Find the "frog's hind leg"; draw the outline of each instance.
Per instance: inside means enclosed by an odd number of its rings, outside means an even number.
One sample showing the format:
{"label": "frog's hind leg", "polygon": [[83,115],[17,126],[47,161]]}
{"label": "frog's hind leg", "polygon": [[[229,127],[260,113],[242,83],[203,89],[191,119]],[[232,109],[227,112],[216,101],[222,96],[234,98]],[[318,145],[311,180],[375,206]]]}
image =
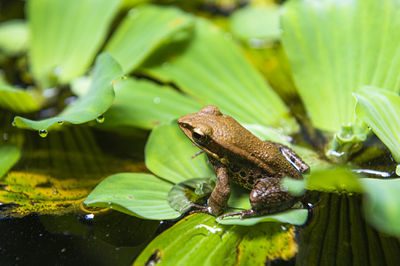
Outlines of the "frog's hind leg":
{"label": "frog's hind leg", "polygon": [[281,178],[263,178],[258,181],[253,188],[250,193],[250,203],[253,209],[246,210],[239,212],[227,214],[221,217],[221,219],[229,216],[233,216],[240,215],[240,218],[263,215],[277,212],[285,210],[290,208],[296,201],[297,197],[291,195],[284,190],[281,186],[280,182]]}

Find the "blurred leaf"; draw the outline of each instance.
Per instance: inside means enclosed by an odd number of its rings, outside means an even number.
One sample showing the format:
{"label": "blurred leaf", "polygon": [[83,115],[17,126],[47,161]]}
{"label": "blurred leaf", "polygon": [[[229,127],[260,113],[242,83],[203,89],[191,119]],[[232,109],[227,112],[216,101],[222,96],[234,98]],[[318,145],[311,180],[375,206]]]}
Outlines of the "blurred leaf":
{"label": "blurred leaf", "polygon": [[36,90],[30,89],[26,89],[16,88],[9,85],[0,79],[0,107],[12,111],[16,113],[27,113],[31,112],[36,111],[42,108],[42,104],[44,103],[44,99],[41,94],[39,94]]}
{"label": "blurred leaf", "polygon": [[332,167],[334,168],[313,169],[309,175],[305,177],[304,181],[295,180],[288,178],[284,179],[283,183],[289,190],[292,194],[297,194],[301,191],[306,187],[309,190],[314,190],[333,193],[341,193],[343,192],[348,193],[357,192],[359,193],[363,191],[360,185],[360,178],[353,172],[348,169],[341,167]]}
{"label": "blurred leaf", "polygon": [[218,106],[222,112],[236,118],[240,123],[259,124],[280,127],[292,132],[298,129],[296,122],[290,116],[286,107],[280,99],[245,57],[228,35],[218,28],[205,20],[197,19],[193,40],[172,47],[164,47],[157,52],[144,64],[142,72],[165,82],[173,82],[184,92],[198,99],[205,104],[213,104]]}
{"label": "blurred leaf", "polygon": [[60,83],[67,83],[85,72],[91,63],[106,37],[109,26],[118,10],[121,0],[100,0],[96,1],[88,0],[33,0],[28,2],[27,9],[27,13],[31,35],[31,44],[29,54],[30,63],[35,79],[45,87],[50,86],[52,78],[56,77]]}
{"label": "blurred leaf", "polygon": [[121,65],[125,73],[130,73],[135,69],[155,50],[162,45],[172,41],[177,35],[181,36],[186,32],[190,31],[193,27],[193,19],[178,9],[170,7],[168,8],[149,5],[145,5],[131,10],[121,23],[106,46],[105,50],[109,52]]}
{"label": "blurred leaf", "polygon": [[274,214],[257,217],[252,217],[241,219],[237,217],[227,217],[223,219],[216,218],[216,221],[221,224],[228,225],[233,225],[252,226],[258,223],[265,222],[276,222],[287,223],[295,225],[303,225],[307,221],[308,215],[308,210],[304,209],[290,209],[285,211]]}
{"label": "blurred leaf", "polygon": [[394,236],[400,237],[400,229],[399,225],[400,215],[400,205],[398,204],[400,201],[400,179],[394,179],[388,180],[380,179],[364,178],[360,180],[365,192],[364,210],[366,219],[379,230]]}
{"label": "blurred leaf", "polygon": [[26,22],[23,20],[10,20],[0,24],[0,53],[3,53],[9,56],[13,56],[25,52],[28,46],[29,38],[29,34]]}
{"label": "blurred leaf", "polygon": [[192,113],[200,110],[202,106],[195,100],[187,96],[182,94],[168,86],[161,86],[153,82],[146,80],[139,80],[132,78],[127,79],[117,83],[115,87],[115,99],[114,103],[111,107],[105,114],[105,121],[103,126],[108,127],[129,126],[150,129],[161,123],[168,123],[188,113]]}
{"label": "blurred leaf", "polygon": [[90,194],[85,201],[88,206],[103,207],[108,207],[132,215],[147,219],[163,220],[164,219],[173,219],[179,217],[181,214],[170,207],[167,200],[168,193],[173,185],[150,174],[138,173],[120,173],[108,177],[99,184]]}
{"label": "blurred leaf", "polygon": [[357,100],[356,109],[356,114],[358,118],[362,120],[370,126],[374,132],[389,149],[397,162],[400,162],[400,152],[399,148],[400,142],[400,97],[397,93],[373,87],[364,87],[354,94]]}
{"label": "blurred leaf", "polygon": [[272,41],[280,39],[281,32],[280,21],[280,10],[278,5],[269,5],[256,7],[250,5],[235,12],[229,17],[230,29],[234,37],[246,42],[250,46],[256,48],[264,47],[264,46]]}
{"label": "blurred leaf", "polygon": [[122,70],[118,63],[109,55],[106,53],[102,53],[96,60],[92,83],[88,93],[83,97],[77,100],[66,108],[57,116],[37,121],[35,121],[17,116],[14,119],[14,125],[21,128],[36,130],[46,130],[53,125],[57,124],[61,124],[65,121],[75,124],[81,124],[96,119],[106,111],[111,105],[114,99],[114,93],[113,86],[116,79],[121,78],[122,74]]}
{"label": "blurred leaf", "polygon": [[214,217],[203,214],[196,214],[183,219],[172,227],[155,238],[145,249],[135,261],[133,265],[155,264],[159,263],[167,265],[263,265],[266,261],[278,258],[288,259],[294,256],[297,250],[297,246],[294,240],[294,227],[282,228],[280,224],[274,223],[266,223],[258,224],[253,227],[223,226],[216,224]]}
{"label": "blurred leaf", "polygon": [[10,144],[2,144],[4,145],[0,145],[0,179],[6,174],[19,159],[21,155],[21,150],[16,145]]}
{"label": "blurred leaf", "polygon": [[400,35],[396,34],[400,25],[400,11],[397,0],[385,0],[381,1],[369,0],[321,0],[301,1],[295,0],[287,3],[282,16],[283,42],[288,55],[300,95],[308,113],[315,127],[332,132],[339,132],[341,125],[355,122],[354,110],[355,102],[351,94],[363,85],[371,85],[399,92],[400,86],[398,79],[400,68],[400,57],[397,56],[400,43]]}
{"label": "blurred leaf", "polygon": [[215,177],[215,174],[209,165],[207,165],[207,159],[204,153],[192,159],[192,156],[199,152],[199,148],[192,146],[190,141],[179,128],[176,122],[173,124],[161,125],[153,129],[146,144],[145,153],[145,160],[147,168],[157,175],[170,182],[177,184],[189,179],[198,178]]}

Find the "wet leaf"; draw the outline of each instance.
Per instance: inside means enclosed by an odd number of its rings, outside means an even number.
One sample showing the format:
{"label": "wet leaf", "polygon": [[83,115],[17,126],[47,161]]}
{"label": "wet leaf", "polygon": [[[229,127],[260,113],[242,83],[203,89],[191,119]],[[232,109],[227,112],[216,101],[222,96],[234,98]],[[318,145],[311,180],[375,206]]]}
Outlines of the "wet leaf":
{"label": "wet leaf", "polygon": [[195,100],[187,96],[182,94],[168,86],[161,86],[147,80],[140,80],[132,78],[128,78],[127,80],[123,80],[115,85],[115,99],[114,103],[111,107],[105,114],[105,123],[101,126],[108,127],[129,126],[147,129],[151,129],[162,123],[168,123],[188,113],[196,112],[201,109],[202,105]]}
{"label": "wet leaf", "polygon": [[170,207],[167,200],[168,194],[173,185],[150,174],[138,173],[120,173],[108,177],[99,184],[90,194],[85,201],[88,206],[101,207],[108,207],[132,215],[147,219],[153,219],[157,220],[178,218],[181,214]]}
{"label": "wet leaf", "polygon": [[113,18],[118,10],[121,0],[102,0],[98,1],[84,0],[71,0],[67,1],[59,0],[33,0],[28,2],[27,9],[28,20],[31,33],[31,43],[29,55],[31,70],[36,80],[46,87],[51,84],[51,79],[56,77],[60,83],[67,83],[85,72],[91,63],[107,35],[107,31]]}
{"label": "wet leaf", "polygon": [[133,265],[155,264],[174,265],[260,265],[271,259],[279,258],[288,259],[294,256],[297,250],[297,246],[294,239],[294,227],[282,228],[280,224],[274,223],[264,223],[258,224],[252,227],[228,226],[219,225],[215,222],[215,218],[211,216],[203,214],[197,214],[185,218],[157,237],[151,242],[135,261]]}
{"label": "wet leaf", "polygon": [[305,107],[315,127],[332,132],[338,132],[342,125],[355,122],[354,108],[355,102],[351,93],[365,85],[371,85],[399,92],[400,85],[397,81],[400,69],[400,57],[396,56],[400,42],[400,35],[392,33],[397,32],[400,25],[400,12],[397,0],[385,0],[381,1],[369,0],[329,0],[313,1],[290,1],[285,6],[282,18],[283,35],[282,40],[290,61],[296,84]]}
{"label": "wet leaf", "polygon": [[174,209],[178,211],[183,214],[193,207],[193,204],[203,205],[206,201],[208,196],[210,195],[216,183],[209,178],[195,178],[180,183],[175,185],[171,189],[168,194],[168,201],[170,206]]}
{"label": "wet leaf", "polygon": [[112,36],[105,49],[120,63],[125,73],[129,73],[136,69],[152,52],[162,45],[171,41],[178,36],[182,37],[193,29],[193,20],[190,15],[183,13],[179,9],[170,7],[159,7],[151,5],[145,5],[134,9],[130,10],[115,32]]}
{"label": "wet leaf", "polygon": [[26,51],[28,46],[29,38],[27,23],[23,20],[10,20],[0,24],[0,52],[10,56],[16,55]]}
{"label": "wet leaf", "polygon": [[183,133],[176,123],[157,126],[152,132],[146,144],[145,153],[145,160],[147,168],[158,176],[175,184],[182,182],[189,179],[197,178],[216,177],[210,166],[206,164],[207,159],[205,154],[201,154],[192,159],[192,156],[199,152],[199,148],[192,146],[191,142]]}
{"label": "wet leaf", "polygon": [[288,110],[280,99],[251,64],[247,60],[233,41],[220,29],[205,20],[197,19],[194,35],[191,41],[169,47],[164,47],[154,54],[150,59],[146,61],[141,71],[164,82],[173,82],[183,91],[204,103],[217,105],[223,113],[230,115],[242,123],[266,125],[280,127],[292,132],[298,129],[297,125],[289,115]]}
{"label": "wet leaf", "polygon": [[2,144],[4,145],[0,145],[0,179],[6,174],[19,159],[21,155],[21,151],[20,148],[15,145],[11,144]]}
{"label": "wet leaf", "polygon": [[356,114],[358,118],[362,120],[370,126],[374,132],[389,149],[397,162],[400,162],[400,152],[399,148],[400,142],[400,98],[398,93],[373,87],[365,87],[354,94],[357,100],[356,109]]}
{"label": "wet leaf", "polygon": [[122,69],[114,59],[108,53],[103,53],[97,57],[95,65],[92,82],[89,91],[85,96],[80,98],[68,106],[57,116],[37,121],[28,119],[18,116],[14,118],[14,123],[16,127],[34,130],[46,130],[53,125],[57,125],[66,121],[75,124],[81,124],[96,119],[106,111],[111,105],[114,99],[113,81],[114,82],[122,76]]}
{"label": "wet leaf", "polygon": [[364,209],[366,219],[379,230],[394,236],[400,237],[400,229],[399,225],[400,215],[400,206],[398,203],[400,200],[399,192],[400,188],[400,179],[395,179],[387,180],[379,179],[365,178],[360,180],[365,192]]}

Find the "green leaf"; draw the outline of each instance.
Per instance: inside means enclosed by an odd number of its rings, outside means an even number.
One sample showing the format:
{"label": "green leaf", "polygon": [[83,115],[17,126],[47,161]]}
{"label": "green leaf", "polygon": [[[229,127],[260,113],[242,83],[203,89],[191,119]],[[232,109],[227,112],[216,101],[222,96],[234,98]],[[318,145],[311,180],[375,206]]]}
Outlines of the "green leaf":
{"label": "green leaf", "polygon": [[229,20],[230,31],[231,31],[233,35],[243,41],[247,42],[250,47],[259,48],[264,46],[272,41],[280,39],[281,32],[280,21],[280,11],[279,6],[275,5],[257,6],[252,6],[250,5],[233,13]]}
{"label": "green leaf", "polygon": [[27,13],[31,35],[31,44],[29,52],[30,65],[33,74],[36,80],[46,87],[50,85],[51,78],[56,77],[60,83],[67,83],[73,79],[83,74],[88,68],[107,35],[107,31],[114,16],[118,10],[121,0],[101,0],[97,1],[87,0],[71,0],[67,1],[59,0],[32,0],[27,3]]}
{"label": "green leaf", "polygon": [[203,205],[207,200],[206,196],[209,196],[216,184],[209,178],[195,178],[180,183],[173,186],[168,195],[168,201],[171,207],[176,210],[183,214],[196,204]]}
{"label": "green leaf", "polygon": [[394,92],[372,87],[365,87],[355,93],[354,95],[357,100],[356,108],[355,112],[358,118],[362,120],[369,125],[382,142],[390,149],[394,158],[397,162],[400,162],[400,152],[399,148],[400,142],[400,96]]}
{"label": "green leaf", "polygon": [[379,230],[394,236],[400,237],[400,229],[399,225],[400,217],[400,193],[399,195],[400,187],[400,179],[393,179],[389,180],[379,179],[365,178],[360,180],[365,191],[364,210],[366,219]]}
{"label": "green leaf", "polygon": [[0,53],[4,53],[10,56],[16,55],[26,51],[28,46],[29,38],[28,28],[26,22],[23,20],[10,20],[0,24]]}
{"label": "green leaf", "polygon": [[130,73],[135,69],[155,50],[162,45],[172,41],[177,35],[182,36],[185,32],[189,32],[193,27],[193,19],[176,8],[167,8],[150,5],[145,5],[129,11],[128,15],[124,19],[108,43],[105,49],[120,63],[125,73]]}
{"label": "green leaf", "polygon": [[274,214],[257,217],[253,217],[241,219],[237,217],[227,217],[223,219],[216,218],[216,221],[221,224],[228,225],[234,225],[251,226],[263,222],[278,222],[287,223],[295,225],[303,225],[307,221],[308,215],[308,210],[304,209],[289,209],[289,210],[282,212]]}
{"label": "green leaf", "polygon": [[168,193],[172,187],[171,184],[152,175],[140,173],[120,173],[108,177],[99,184],[91,193],[87,198],[84,203],[89,206],[102,207],[109,207],[125,213],[147,219],[153,219],[157,220],[178,218],[181,214],[170,207],[167,200]]}
{"label": "green leaf", "polygon": [[10,110],[16,113],[27,113],[39,110],[44,102],[44,98],[36,90],[30,89],[22,89],[11,86],[6,83],[0,79],[0,107],[5,109]]}
{"label": "green leaf", "polygon": [[320,168],[312,169],[311,173],[305,177],[304,181],[295,180],[288,178],[284,179],[283,183],[289,190],[293,194],[297,195],[306,188],[309,190],[314,190],[333,193],[350,193],[357,192],[359,193],[363,191],[360,185],[360,178],[353,172],[346,168],[340,167],[333,167],[329,168]]}
{"label": "green leaf", "polygon": [[151,129],[161,123],[168,123],[188,113],[198,112],[202,106],[195,100],[182,94],[168,86],[161,86],[153,82],[146,80],[139,80],[132,78],[117,83],[115,87],[115,99],[114,103],[105,115],[105,122],[102,126],[109,127],[128,126],[139,127],[145,129]]}
{"label": "green leaf", "polygon": [[294,0],[288,2],[285,7],[282,18],[283,35],[282,40],[289,58],[299,92],[308,113],[315,127],[332,132],[338,132],[343,124],[354,123],[355,119],[354,110],[355,102],[351,94],[361,86],[371,85],[399,92],[400,86],[398,79],[400,68],[400,58],[398,54],[398,48],[400,44],[400,35],[396,34],[400,26],[400,13],[397,0],[356,0],[352,1],[342,0],[336,0],[304,1]]}
{"label": "green leaf", "polygon": [[288,131],[293,131],[297,130],[297,125],[290,116],[288,110],[282,101],[268,85],[262,77],[248,61],[234,42],[220,29],[205,20],[197,19],[194,36],[190,42],[184,42],[180,45],[165,47],[157,52],[144,64],[142,71],[146,74],[166,82],[173,82],[184,92],[198,99],[205,104],[213,104],[218,106],[222,112],[235,118],[241,123],[258,124],[281,127]]}
{"label": "green leaf", "polygon": [[11,168],[19,159],[21,155],[21,150],[16,145],[8,144],[4,144],[0,146],[0,178],[2,178]]}
{"label": "green leaf", "polygon": [[80,98],[66,108],[57,116],[37,121],[24,118],[18,116],[14,118],[14,125],[21,128],[36,130],[46,130],[53,125],[66,121],[75,124],[81,124],[96,119],[106,111],[111,105],[114,99],[113,83],[122,76],[122,70],[118,63],[109,55],[106,53],[102,53],[96,60],[93,76],[93,80],[89,91],[85,96]]}
{"label": "green leaf", "polygon": [[294,240],[294,227],[284,228],[279,224],[275,223],[264,223],[256,225],[252,227],[228,226],[217,225],[214,217],[203,214],[197,214],[185,218],[155,238],[145,249],[135,261],[133,265],[137,265],[154,264],[159,263],[165,265],[263,265],[266,261],[278,258],[288,259],[294,256],[297,250],[296,244]]}
{"label": "green leaf", "polygon": [[199,152],[199,148],[193,146],[190,141],[179,128],[176,122],[172,124],[161,125],[153,129],[146,144],[145,151],[145,161],[147,168],[158,176],[175,184],[182,182],[189,179],[198,178],[215,177],[215,174],[210,167],[206,164],[207,159],[204,153],[192,159],[192,156]]}

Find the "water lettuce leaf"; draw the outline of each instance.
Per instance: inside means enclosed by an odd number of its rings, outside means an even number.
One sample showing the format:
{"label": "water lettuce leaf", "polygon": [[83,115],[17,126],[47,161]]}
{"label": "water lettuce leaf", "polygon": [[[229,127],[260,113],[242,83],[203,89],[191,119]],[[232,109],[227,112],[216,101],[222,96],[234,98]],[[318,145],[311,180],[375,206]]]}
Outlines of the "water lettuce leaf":
{"label": "water lettuce leaf", "polygon": [[356,108],[355,110],[357,117],[366,123],[378,137],[390,150],[394,158],[398,162],[400,162],[400,152],[399,148],[400,142],[400,97],[398,93],[374,87],[364,87],[353,94],[357,100]]}
{"label": "water lettuce leaf", "polygon": [[168,123],[186,114],[199,111],[202,107],[200,103],[194,99],[183,94],[168,86],[162,86],[150,81],[142,79],[129,78],[115,84],[115,99],[113,104],[108,111],[104,114],[105,120],[102,127],[115,127],[126,126],[137,127],[145,129],[151,129],[162,123]]}
{"label": "water lettuce leaf", "polygon": [[145,62],[139,71],[144,73],[164,82],[174,82],[182,91],[195,98],[205,105],[210,104],[217,105],[223,113],[232,116],[241,123],[258,124],[284,128],[288,132],[292,132],[298,129],[297,123],[290,117],[288,109],[280,98],[268,85],[263,78],[245,57],[237,45],[221,29],[202,19],[197,19],[192,39],[178,45],[166,46],[159,50]]}
{"label": "water lettuce leaf", "polygon": [[248,5],[250,6],[245,7],[234,12],[229,19],[229,24],[230,30],[235,37],[243,41],[247,42],[248,45],[255,48],[261,48],[272,41],[279,40],[282,32],[280,24],[280,8],[276,5],[254,6]]}
{"label": "water lettuce leaf", "polygon": [[284,178],[283,184],[288,188],[290,192],[296,195],[299,195],[301,191],[305,191],[304,189],[320,191],[332,193],[359,193],[363,192],[363,188],[360,184],[360,177],[349,169],[341,167],[324,167],[320,168],[313,168],[310,174],[305,176],[305,178],[303,181],[295,180],[288,178]]}
{"label": "water lettuce leaf", "polygon": [[0,145],[0,179],[4,176],[19,159],[21,155],[21,151],[20,148],[15,145],[11,144],[2,144],[4,145]]}
{"label": "water lettuce leaf", "polygon": [[89,91],[85,96],[80,98],[68,106],[57,116],[41,120],[36,121],[17,116],[14,119],[13,125],[19,128],[22,128],[34,130],[45,131],[50,127],[54,125],[61,124],[65,121],[74,124],[81,124],[95,119],[102,115],[111,105],[114,99],[114,95],[113,84],[116,80],[121,78],[123,74],[122,70],[118,63],[107,53],[102,53],[97,57],[93,73],[93,79]]}
{"label": "water lettuce leaf", "polygon": [[0,54],[3,53],[9,56],[13,56],[22,53],[26,51],[29,43],[29,32],[26,21],[22,20],[10,20],[0,24]]}
{"label": "water lettuce leaf", "polygon": [[4,81],[0,79],[0,107],[12,111],[16,113],[27,113],[39,110],[42,108],[42,105],[45,101],[41,94],[37,90],[31,89],[23,89],[14,87],[8,84]]}
{"label": "water lettuce leaf", "polygon": [[217,218],[216,221],[221,224],[228,225],[233,225],[252,226],[258,223],[263,222],[274,222],[289,223],[295,225],[303,225],[307,221],[308,217],[308,210],[304,209],[290,209],[285,211],[274,214],[266,215],[258,217],[252,217],[241,219],[237,219],[237,217],[226,217],[222,219]]}
{"label": "water lettuce leaf", "polygon": [[108,177],[99,184],[90,194],[87,198],[84,203],[89,206],[100,207],[107,207],[132,215],[147,219],[153,219],[157,220],[178,218],[181,214],[170,207],[167,200],[168,194],[172,187],[171,183],[162,180],[150,174],[140,173],[120,173]]}
{"label": "water lettuce leaf", "polygon": [[385,180],[379,179],[365,178],[360,180],[365,192],[365,197],[363,207],[366,219],[379,230],[394,236],[400,237],[400,229],[399,225],[400,215],[400,206],[398,203],[400,200],[399,192],[400,188],[400,179],[395,179]]}
{"label": "water lettuce leaf", "polygon": [[121,0],[101,0],[97,1],[85,0],[71,0],[67,1],[59,0],[33,0],[27,2],[27,14],[30,31],[31,42],[28,53],[31,67],[31,71],[35,79],[45,88],[53,83],[54,77],[59,82],[64,84],[83,74],[92,62],[107,35],[108,29],[119,7]]}
{"label": "water lettuce leaf", "polygon": [[261,223],[252,227],[230,226],[219,225],[215,223],[215,218],[211,216],[203,214],[196,214],[184,218],[172,227],[155,238],[145,249],[135,261],[133,265],[140,265],[162,263],[166,265],[263,265],[266,261],[278,258],[288,259],[294,256],[297,250],[297,246],[294,240],[294,227],[283,227],[277,223]]}
{"label": "water lettuce leaf", "polygon": [[105,50],[109,52],[121,65],[125,73],[129,73],[136,69],[149,55],[162,45],[171,41],[178,36],[182,38],[186,33],[191,31],[194,25],[192,17],[176,8],[168,7],[160,7],[152,5],[144,5],[129,11],[107,44]]}
{"label": "water lettuce leaf", "polygon": [[290,61],[297,87],[308,114],[316,128],[332,132],[339,132],[341,126],[356,122],[354,112],[355,101],[351,94],[364,85],[370,85],[398,92],[400,88],[398,80],[400,69],[400,58],[397,54],[400,43],[400,35],[394,34],[400,26],[400,13],[397,0],[385,0],[381,1],[369,0],[319,0],[303,1],[296,0],[288,2],[285,6],[282,17],[282,25],[283,31],[282,40]]}
{"label": "water lettuce leaf", "polygon": [[194,155],[201,150],[200,149],[192,145],[191,141],[183,133],[176,123],[161,125],[153,129],[146,144],[145,151],[145,162],[148,169],[158,176],[175,184],[177,184],[186,180],[196,178],[200,178],[215,177],[215,173],[207,163],[207,158],[204,153],[199,155],[192,159],[193,154]]}

